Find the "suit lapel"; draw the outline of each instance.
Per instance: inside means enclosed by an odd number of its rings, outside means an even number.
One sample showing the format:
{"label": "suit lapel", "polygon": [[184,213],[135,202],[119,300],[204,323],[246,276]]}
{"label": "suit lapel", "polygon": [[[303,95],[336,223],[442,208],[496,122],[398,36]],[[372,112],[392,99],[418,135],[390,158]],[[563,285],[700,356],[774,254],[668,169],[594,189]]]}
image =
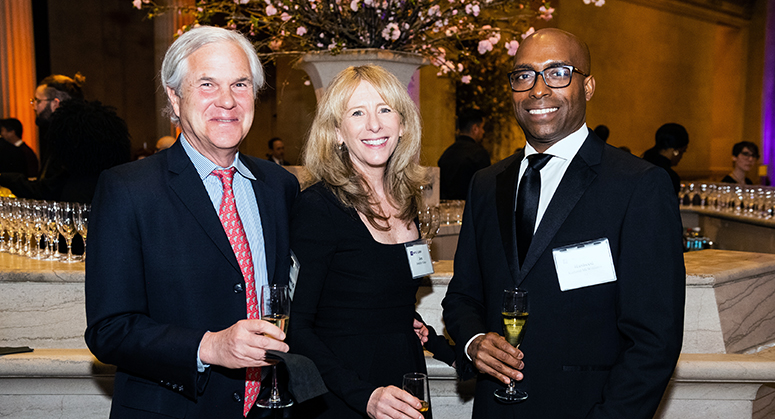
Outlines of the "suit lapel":
{"label": "suit lapel", "polygon": [[513,161],[508,164],[505,170],[496,176],[496,189],[495,193],[496,207],[501,238],[503,242],[504,251],[512,278],[516,282],[520,275],[517,250],[515,222],[515,210],[514,206],[516,201],[517,185],[520,163],[524,155],[524,150],[514,155]]}
{"label": "suit lapel", "polygon": [[188,157],[179,140],[170,149],[167,155],[170,175],[169,186],[187,208],[216,246],[237,271],[241,272],[240,268],[222,225],[204,186],[193,164]]}
{"label": "suit lapel", "polygon": [[534,236],[524,262],[521,273],[520,284],[535,264],[568,216],[597,175],[596,167],[601,162],[603,146],[602,141],[590,134],[571,162],[550,202]]}
{"label": "suit lapel", "polygon": [[251,160],[240,154],[240,159],[257,179],[251,182],[253,187],[259,211],[264,239],[264,245],[267,270],[267,275],[269,283],[273,283],[276,258],[276,250],[274,244],[276,241],[276,226],[272,221],[275,210],[273,206],[278,197],[272,197],[266,182],[266,177],[263,171]]}

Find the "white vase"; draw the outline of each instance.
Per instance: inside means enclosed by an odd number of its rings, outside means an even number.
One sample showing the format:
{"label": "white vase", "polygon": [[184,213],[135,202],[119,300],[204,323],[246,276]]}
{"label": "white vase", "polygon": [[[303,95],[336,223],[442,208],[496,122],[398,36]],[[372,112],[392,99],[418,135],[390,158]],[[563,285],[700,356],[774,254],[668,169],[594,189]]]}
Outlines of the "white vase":
{"label": "white vase", "polygon": [[306,53],[296,62],[295,66],[305,71],[308,75],[313,85],[318,101],[322,96],[325,89],[336,75],[347,67],[371,64],[379,65],[394,74],[408,89],[416,103],[419,90],[416,80],[412,81],[418,68],[429,63],[427,59],[418,54],[379,49],[353,49],[343,51],[334,55],[326,51],[317,51]]}

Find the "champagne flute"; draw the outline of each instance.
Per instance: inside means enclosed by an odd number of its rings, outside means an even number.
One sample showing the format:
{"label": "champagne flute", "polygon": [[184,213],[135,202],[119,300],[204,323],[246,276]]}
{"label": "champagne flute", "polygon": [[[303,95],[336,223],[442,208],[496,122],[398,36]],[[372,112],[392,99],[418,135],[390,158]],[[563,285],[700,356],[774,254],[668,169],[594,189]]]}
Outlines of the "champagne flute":
{"label": "champagne flute", "polygon": [[403,379],[402,388],[413,396],[419,399],[421,403],[420,411],[423,415],[425,417],[430,407],[430,401],[428,385],[427,375],[423,373],[414,372],[412,373],[403,374]]}
{"label": "champagne flute", "polygon": [[65,238],[68,248],[68,252],[66,256],[62,261],[68,263],[78,262],[78,260],[72,256],[72,240],[76,233],[74,204],[67,202],[62,202],[59,207],[57,214],[57,225],[59,233]]}
{"label": "champagne flute", "polygon": [[429,254],[431,251],[431,246],[433,238],[436,236],[440,228],[440,211],[438,206],[428,206],[418,212],[418,217],[420,234],[422,239],[425,239],[428,246]]}
{"label": "champagne flute", "polygon": [[[285,332],[287,332],[290,310],[290,295],[287,285],[270,284],[261,287],[261,293],[259,299],[259,311],[261,320],[263,320],[273,324]],[[277,382],[277,376],[276,365],[272,365],[272,388],[270,396],[268,399],[257,400],[256,405],[263,408],[284,408],[293,405],[293,401],[289,398],[283,398],[280,393]]]}
{"label": "champagne flute", "polygon": [[[514,347],[519,347],[524,335],[524,330],[528,316],[528,308],[527,291],[517,288],[504,290],[502,310],[504,338]],[[528,394],[525,392],[516,388],[516,381],[512,379],[506,389],[499,389],[494,392],[495,397],[500,401],[506,403],[520,402],[528,398]]]}
{"label": "champagne flute", "polygon": [[90,205],[83,203],[76,203],[76,212],[75,223],[78,234],[82,237],[84,244],[84,253],[82,259],[85,260],[86,254],[86,248],[88,228],[88,221],[90,213]]}

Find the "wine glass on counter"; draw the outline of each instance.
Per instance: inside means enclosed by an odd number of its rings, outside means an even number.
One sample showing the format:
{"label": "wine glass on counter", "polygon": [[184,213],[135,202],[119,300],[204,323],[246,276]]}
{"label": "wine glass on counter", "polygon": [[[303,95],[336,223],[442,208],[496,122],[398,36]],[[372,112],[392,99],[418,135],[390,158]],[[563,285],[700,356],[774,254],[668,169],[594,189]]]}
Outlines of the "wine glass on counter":
{"label": "wine glass on counter", "polygon": [[83,203],[76,203],[76,212],[75,223],[76,229],[78,233],[82,238],[84,243],[84,253],[82,259],[85,260],[86,254],[86,248],[88,228],[88,221],[90,213],[90,205]]}
{"label": "wine glass on counter", "polygon": [[59,252],[59,235],[58,222],[57,222],[60,203],[55,201],[47,201],[47,207],[48,211],[47,222],[48,243],[51,250],[46,260],[58,261],[62,258]]}
{"label": "wine glass on counter", "polygon": [[[518,348],[523,338],[526,324],[528,317],[528,304],[527,291],[519,288],[504,290],[502,309],[503,325],[504,336],[511,345]],[[513,403],[522,401],[528,398],[528,394],[525,392],[516,388],[516,381],[511,379],[509,385],[504,389],[499,389],[494,392],[495,397],[502,402],[507,403]]]}
{"label": "wine glass on counter", "polygon": [[440,215],[440,211],[438,206],[428,206],[418,211],[418,221],[421,238],[426,240],[428,246],[429,254],[431,251],[431,244],[433,239],[437,234],[440,228],[440,224],[441,220]]}
{"label": "wine glass on counter", "polygon": [[73,203],[66,202],[58,203],[57,220],[57,225],[59,233],[65,238],[68,248],[68,252],[65,258],[60,261],[68,263],[79,262],[72,254],[72,241],[76,233],[75,218],[75,209]]}
{"label": "wine glass on counter", "polygon": [[[290,313],[290,297],[289,290],[287,285],[270,284],[262,286],[258,301],[259,306],[260,319],[271,323],[279,328],[285,333],[287,333],[288,324]],[[293,405],[293,401],[288,397],[283,397],[280,393],[277,381],[277,372],[276,365],[272,365],[272,388],[269,398],[257,400],[256,405],[263,408],[284,408]]]}
{"label": "wine glass on counter", "polygon": [[425,417],[430,408],[430,403],[428,382],[426,374],[417,372],[409,373],[403,375],[402,389],[420,400],[421,406],[420,411],[423,415]]}

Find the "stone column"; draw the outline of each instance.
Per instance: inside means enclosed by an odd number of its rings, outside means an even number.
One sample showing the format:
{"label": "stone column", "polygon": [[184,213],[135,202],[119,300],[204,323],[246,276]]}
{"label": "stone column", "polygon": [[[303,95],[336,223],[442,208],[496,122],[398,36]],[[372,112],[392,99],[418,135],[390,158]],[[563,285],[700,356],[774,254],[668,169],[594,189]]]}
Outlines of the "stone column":
{"label": "stone column", "polygon": [[38,151],[37,136],[37,128],[35,124],[35,112],[29,102],[36,88],[32,8],[31,0],[0,0],[0,57],[4,57],[0,62],[0,117],[5,118],[13,117],[21,121],[24,129],[23,139],[34,150]]}

